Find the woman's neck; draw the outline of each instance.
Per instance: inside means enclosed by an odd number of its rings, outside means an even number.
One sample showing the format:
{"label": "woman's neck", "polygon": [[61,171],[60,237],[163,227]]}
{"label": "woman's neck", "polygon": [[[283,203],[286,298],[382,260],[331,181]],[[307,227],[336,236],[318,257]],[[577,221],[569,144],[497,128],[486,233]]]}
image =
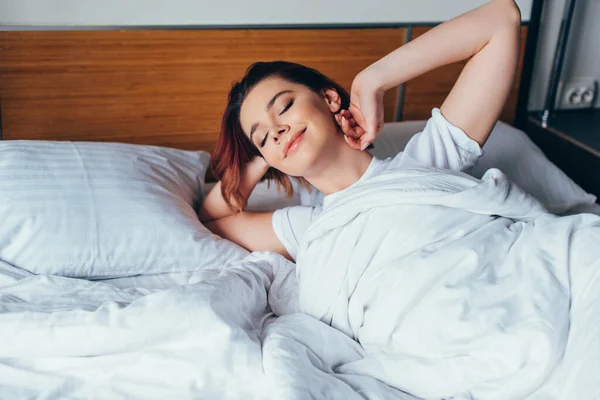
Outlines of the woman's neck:
{"label": "woman's neck", "polygon": [[343,143],[342,146],[336,147],[335,151],[330,152],[320,157],[322,161],[316,165],[314,169],[315,173],[304,177],[308,182],[324,194],[329,195],[345,189],[359,180],[367,170],[373,158],[368,152],[354,149]]}

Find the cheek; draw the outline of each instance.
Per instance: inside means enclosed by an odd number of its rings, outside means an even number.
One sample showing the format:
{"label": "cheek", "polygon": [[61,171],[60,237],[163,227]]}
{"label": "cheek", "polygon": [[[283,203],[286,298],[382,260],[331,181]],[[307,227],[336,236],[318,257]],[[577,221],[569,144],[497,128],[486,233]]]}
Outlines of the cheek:
{"label": "cheek", "polygon": [[303,121],[317,122],[322,123],[323,120],[327,120],[331,118],[332,114],[324,100],[318,96],[314,95],[299,104],[295,111],[295,119],[297,118]]}
{"label": "cheek", "polygon": [[277,168],[280,163],[281,163],[282,157],[280,153],[280,148],[277,146],[266,146],[262,149],[261,153],[266,162],[271,166]]}
{"label": "cheek", "polygon": [[310,112],[312,123],[321,131],[325,133],[329,133],[333,131],[337,131],[337,125],[335,121],[333,113],[329,109],[325,103],[321,101],[320,103],[313,104]]}

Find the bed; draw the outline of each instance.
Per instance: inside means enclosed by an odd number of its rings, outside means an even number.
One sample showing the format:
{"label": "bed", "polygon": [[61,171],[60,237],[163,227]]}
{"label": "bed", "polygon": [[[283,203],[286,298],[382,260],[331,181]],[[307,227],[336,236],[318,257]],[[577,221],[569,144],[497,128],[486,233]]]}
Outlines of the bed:
{"label": "bed", "polygon": [[[430,26],[404,25],[396,27],[359,29],[173,30],[118,30],[0,32],[0,105],[2,133],[0,144],[0,389],[3,398],[83,398],[140,399],[187,398],[267,398],[412,399],[417,398],[368,375],[345,373],[344,368],[365,356],[360,344],[322,322],[294,310],[293,264],[269,253],[250,254],[244,249],[212,234],[196,219],[195,209],[214,183],[208,166],[228,88],[252,61],[283,58],[316,67],[348,88],[356,73],[394,48],[426,31]],[[544,156],[526,134],[510,125],[518,117],[517,96],[522,82],[528,26],[523,25],[521,66],[511,96],[485,148],[484,158],[470,173],[479,179],[488,168],[498,168],[555,214],[600,213],[596,199],[582,190]],[[563,361],[530,399],[598,398],[600,390],[598,383],[600,348],[598,337],[600,297],[591,287],[600,285],[600,274],[591,271],[586,278],[588,285],[572,316],[572,332]],[[464,64],[456,64],[434,71],[387,93],[385,100],[386,125],[370,152],[382,159],[401,152],[410,137],[422,129],[433,108],[441,103]],[[295,182],[295,194],[289,198],[264,181],[250,196],[249,210],[271,210],[297,204],[318,204],[323,198],[317,191],[309,192]]]}

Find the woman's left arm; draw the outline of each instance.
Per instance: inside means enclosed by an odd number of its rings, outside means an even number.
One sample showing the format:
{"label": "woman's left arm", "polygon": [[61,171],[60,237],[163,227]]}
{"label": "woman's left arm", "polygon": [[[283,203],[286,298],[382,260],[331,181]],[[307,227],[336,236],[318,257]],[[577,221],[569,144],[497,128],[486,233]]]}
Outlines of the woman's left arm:
{"label": "woman's left arm", "polygon": [[[380,93],[433,69],[448,64],[470,58],[448,96],[440,107],[445,118],[454,125],[459,127],[471,138],[483,146],[498,118],[510,91],[517,67],[520,43],[520,11],[513,0],[494,0],[480,7],[437,26],[419,37],[384,57],[360,73],[352,86],[364,82],[364,86],[377,87]],[[372,141],[375,135],[369,131],[369,116],[364,116],[367,120],[362,126],[367,128],[364,141]]]}

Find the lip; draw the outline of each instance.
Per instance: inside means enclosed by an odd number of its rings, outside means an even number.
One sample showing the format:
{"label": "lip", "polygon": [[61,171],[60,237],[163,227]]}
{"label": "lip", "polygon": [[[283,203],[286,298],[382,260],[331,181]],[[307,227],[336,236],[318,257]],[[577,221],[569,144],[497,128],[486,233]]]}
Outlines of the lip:
{"label": "lip", "polygon": [[284,156],[285,157],[287,157],[289,151],[291,146],[296,142],[299,137],[305,133],[306,129],[305,127],[304,129],[295,133],[285,145],[283,150]]}

